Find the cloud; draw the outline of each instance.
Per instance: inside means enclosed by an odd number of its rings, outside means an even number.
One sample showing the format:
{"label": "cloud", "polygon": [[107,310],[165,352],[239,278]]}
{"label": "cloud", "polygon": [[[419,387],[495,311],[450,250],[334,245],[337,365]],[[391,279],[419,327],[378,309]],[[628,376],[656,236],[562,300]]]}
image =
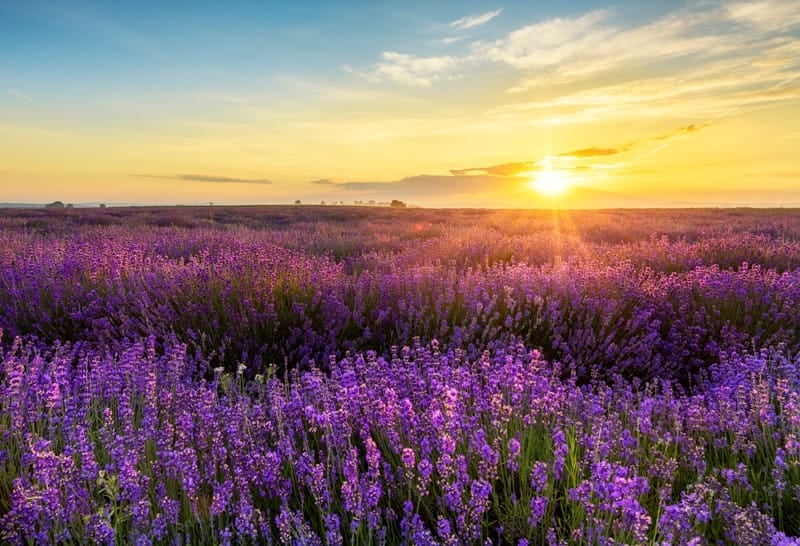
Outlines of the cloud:
{"label": "cloud", "polygon": [[430,86],[433,82],[446,78],[447,74],[458,62],[457,58],[450,56],[432,56],[424,57],[390,51],[384,51],[381,55],[381,60],[366,72],[360,72],[348,66],[343,67],[346,71],[356,74],[372,82],[391,81],[411,86],[425,87]]}
{"label": "cloud", "polygon": [[647,24],[629,27],[616,24],[612,21],[613,12],[609,10],[594,10],[578,17],[550,19],[522,27],[495,41],[475,44],[473,54],[476,58],[499,62],[530,73],[508,91],[518,93],[542,86],[567,83],[588,79],[613,70],[631,70],[633,66],[643,66],[680,57],[707,58],[734,50],[738,47],[732,36],[720,31],[710,32],[708,27],[720,18],[718,11],[707,9],[696,11],[686,9],[670,14]]}
{"label": "cloud", "polygon": [[590,147],[575,150],[559,154],[560,157],[568,157],[581,158],[598,157],[614,155],[624,152],[628,148],[610,148]]}
{"label": "cloud", "polygon": [[598,24],[609,17],[608,10],[595,10],[577,18],[556,18],[521,27],[503,38],[487,44],[478,43],[476,48],[479,56],[490,60],[500,62],[519,68],[540,67],[557,64],[585,49],[602,35],[608,34],[608,29],[598,29]]}
{"label": "cloud", "polygon": [[695,133],[711,125],[711,123],[700,123],[694,124],[695,123],[680,127],[672,131],[662,134],[658,136],[654,137],[654,140],[664,140],[675,137],[690,134]]}
{"label": "cloud", "polygon": [[676,132],[685,134],[688,133],[693,133],[711,125],[710,123],[703,123],[701,124],[692,124],[678,128]]}
{"label": "cloud", "polygon": [[142,174],[136,174],[132,176],[147,178],[155,178],[202,182],[223,183],[261,184],[273,184],[269,179],[251,179],[232,177],[228,177],[203,174],[188,174],[166,175]]}
{"label": "cloud", "polygon": [[334,179],[332,179],[328,178],[324,179],[313,180],[309,182],[310,184],[323,185],[333,185],[336,183],[332,180]]}
{"label": "cloud", "polygon": [[[628,84],[649,79],[630,77],[641,69],[643,74],[659,73],[659,69],[667,70],[677,87],[697,87],[700,81],[685,81],[684,73],[698,70],[701,82],[712,72],[723,87],[746,90],[746,81],[756,84],[766,82],[761,76],[786,75],[797,70],[798,46],[794,32],[800,24],[800,11],[795,0],[760,0],[753,2],[690,2],[655,19],[637,24],[631,24],[620,10],[598,9],[570,17],[558,17],[531,22],[507,33],[463,46],[465,50],[452,56],[418,56],[411,53],[384,52],[378,62],[361,75],[373,81],[394,81],[417,86],[429,86],[437,81],[449,79],[456,67],[463,73],[479,69],[487,63],[499,63],[521,73],[521,77],[508,88],[509,93],[524,93],[579,82],[609,82],[609,75]],[[465,28],[496,16],[496,11],[480,15],[465,17],[451,23],[454,28]],[[447,37],[439,42],[452,44],[463,37]],[[717,96],[706,94],[703,98],[710,104]],[[605,110],[618,110],[617,104],[608,103]],[[717,68],[724,65],[731,71],[727,74]]]}
{"label": "cloud", "polygon": [[455,64],[456,58],[449,56],[440,56],[422,57],[394,52],[383,52],[382,57],[383,61],[376,65],[375,73],[380,77],[409,85],[426,86],[441,78],[443,74]]}
{"label": "cloud", "polygon": [[26,101],[31,103],[33,99],[29,96],[15,89],[9,87],[8,92],[8,93],[16,97]]}
{"label": "cloud", "polygon": [[[603,121],[636,120],[664,118],[695,119],[709,122],[731,113],[746,105],[752,106],[796,99],[797,93],[789,84],[800,75],[800,67],[774,66],[755,67],[757,60],[787,53],[800,53],[800,48],[782,43],[721,60],[690,64],[683,70],[664,76],[643,78],[607,85],[591,86],[572,92],[556,94],[552,98],[515,102],[491,108],[485,117],[503,120],[523,119],[528,123],[538,119],[538,124],[551,120],[556,123],[587,123]],[[702,128],[703,122],[697,121],[695,125]]]}
{"label": "cloud", "polygon": [[438,41],[443,44],[450,44],[458,42],[463,40],[467,38],[467,36],[458,36],[456,37],[450,37],[442,38],[442,39]]}
{"label": "cloud", "polygon": [[[476,66],[487,61],[504,64],[518,70],[529,72],[528,76],[510,90],[520,92],[539,86],[585,78],[616,68],[630,69],[633,64],[646,65],[656,61],[689,55],[708,56],[737,48],[730,35],[709,32],[707,27],[720,19],[720,9],[698,9],[694,11],[687,8],[643,25],[626,27],[612,22],[613,11],[606,9],[593,10],[577,17],[557,17],[528,24],[494,40],[474,42],[469,52],[459,57],[425,57],[388,51],[382,53],[381,60],[363,75],[375,81],[389,80],[426,87],[441,78],[457,64]],[[451,23],[452,27],[461,30],[472,28],[490,21],[502,11],[498,10],[479,15],[464,17]],[[444,43],[451,43],[459,38],[445,38]]]}
{"label": "cloud", "polygon": [[450,23],[450,26],[459,30],[465,30],[482,25],[490,21],[496,17],[502,12],[502,8],[497,10],[488,12],[478,15],[465,16]]}
{"label": "cloud", "polygon": [[361,181],[341,182],[334,184],[338,189],[355,192],[372,194],[378,196],[388,196],[413,199],[426,197],[482,193],[493,193],[507,191],[514,191],[520,184],[526,182],[527,178],[520,177],[484,175],[428,175],[424,174],[404,178],[399,180],[382,182],[378,181]]}
{"label": "cloud", "polygon": [[[456,176],[490,175],[496,177],[512,177],[523,175],[549,168],[555,158],[581,159],[614,155],[627,151],[632,145],[624,147],[610,148],[592,147],[579,149],[559,154],[555,156],[548,156],[539,161],[512,162],[486,167],[478,167],[462,169],[450,169],[451,175]],[[557,170],[585,171],[594,167],[603,168],[603,165],[596,164],[592,165],[580,164],[570,161],[557,161]],[[528,176],[522,176],[524,180]]]}
{"label": "cloud", "polygon": [[761,60],[757,60],[752,63],[753,67],[758,68],[778,68],[788,66],[793,63],[793,59],[785,57],[781,58],[766,58]]}
{"label": "cloud", "polygon": [[[373,196],[378,199],[397,198],[416,200],[451,196],[478,195],[484,194],[488,196],[528,194],[527,187],[530,181],[529,173],[543,168],[543,162],[535,161],[522,161],[505,163],[491,166],[460,169],[450,169],[450,175],[436,175],[422,174],[389,181],[355,181],[333,182],[330,178],[311,182],[328,186],[333,189]],[[560,155],[584,157],[608,155],[619,152],[619,149],[588,148]],[[589,170],[592,166],[587,165],[565,164],[558,163],[558,170],[581,171]]]}
{"label": "cloud", "polygon": [[[422,174],[391,181],[347,182],[336,183],[335,187],[340,190],[359,194],[358,199],[369,198],[384,201],[399,199],[426,205],[441,206],[451,206],[466,202],[473,206],[529,207],[534,206],[551,207],[553,201],[529,190],[530,178],[522,176],[464,175],[428,175]],[[575,184],[568,191],[563,202],[571,208],[587,208],[633,206],[651,206],[658,201],[658,197],[650,195],[639,197],[598,188],[593,188]]]}
{"label": "cloud", "polygon": [[483,174],[501,176],[512,176],[532,171],[538,169],[538,164],[535,162],[522,162],[508,163],[486,167],[471,168],[463,169],[451,169],[450,173],[455,176],[461,176],[473,174]]}
{"label": "cloud", "polygon": [[762,0],[760,1],[735,2],[725,5],[727,17],[735,21],[742,22],[768,30],[787,30],[796,25],[800,25],[800,11],[796,2],[776,0]]}

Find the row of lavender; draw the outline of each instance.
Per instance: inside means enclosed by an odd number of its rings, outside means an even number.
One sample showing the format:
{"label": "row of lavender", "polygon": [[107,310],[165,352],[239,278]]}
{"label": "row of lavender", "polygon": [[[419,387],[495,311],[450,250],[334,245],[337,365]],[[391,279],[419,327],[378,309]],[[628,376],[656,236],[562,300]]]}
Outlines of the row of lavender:
{"label": "row of lavender", "polygon": [[[620,373],[628,377],[679,379],[685,383],[703,381],[707,366],[725,354],[749,352],[754,347],[782,347],[792,355],[800,348],[800,268],[792,267],[800,258],[800,243],[756,234],[728,234],[694,242],[657,238],[630,244],[591,244],[563,232],[525,236],[460,227],[407,243],[398,250],[349,254],[337,260],[305,251],[303,232],[159,228],[87,228],[63,237],[16,230],[0,231],[0,325],[9,340],[17,336],[37,337],[43,348],[57,340],[86,343],[116,352],[127,342],[155,335],[161,348],[171,338],[188,345],[192,356],[233,371],[243,361],[254,374],[271,363],[296,365],[325,364],[329,355],[374,350],[385,357],[391,345],[405,345],[415,336],[464,349],[468,358],[477,359],[482,351],[518,341],[540,349],[547,359],[576,367],[580,379]],[[720,268],[716,262],[722,254],[737,257],[736,269]]]}
{"label": "row of lavender", "polygon": [[728,357],[710,369],[711,385],[703,394],[679,396],[668,382],[654,382],[645,389],[619,378],[612,386],[581,386],[519,343],[469,361],[458,351],[441,352],[437,342],[396,351],[388,361],[373,354],[331,362],[329,375],[314,369],[283,379],[260,374],[247,381],[242,373],[215,372],[212,381],[197,378],[182,346],[171,347],[160,357],[152,339],[131,346],[117,357],[62,346],[44,354],[19,343],[3,354],[0,395],[0,540],[5,543],[340,544],[799,544],[800,520],[800,362],[775,353]]}
{"label": "row of lavender", "polygon": [[[794,215],[730,212],[588,213],[584,216],[473,212],[381,211],[375,221],[338,210],[344,221],[311,222],[295,210],[292,223],[258,230],[205,223],[205,227],[83,226],[73,211],[33,229],[15,217],[0,217],[0,383],[0,543],[126,543],[465,544],[708,543],[789,544],[800,532],[800,320],[800,224]],[[141,213],[111,210],[132,222]],[[434,221],[439,214],[459,222]]]}

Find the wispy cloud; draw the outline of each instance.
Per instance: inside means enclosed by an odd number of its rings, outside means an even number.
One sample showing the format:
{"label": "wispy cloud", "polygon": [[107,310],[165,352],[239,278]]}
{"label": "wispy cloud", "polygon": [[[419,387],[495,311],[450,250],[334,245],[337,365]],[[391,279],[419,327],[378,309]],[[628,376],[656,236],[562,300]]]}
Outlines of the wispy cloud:
{"label": "wispy cloud", "polygon": [[654,137],[654,140],[664,140],[697,132],[705,128],[709,127],[712,123],[701,123],[697,124],[691,124],[684,126],[678,128],[672,131]]}
{"label": "wispy cloud", "polygon": [[221,183],[261,184],[272,184],[272,181],[263,178],[257,179],[253,179],[233,177],[220,176],[204,174],[185,174],[167,175],[145,174],[134,174],[135,177],[169,179],[200,182]]}
{"label": "wispy cloud", "polygon": [[604,37],[608,37],[612,30],[598,25],[609,17],[608,10],[595,10],[577,18],[556,18],[524,26],[495,41],[488,43],[478,43],[475,48],[477,57],[504,63],[517,68],[530,68],[556,65],[588,49]]}
{"label": "wispy cloud", "polygon": [[538,163],[530,161],[520,162],[508,163],[486,167],[482,167],[462,169],[450,169],[451,174],[457,176],[484,174],[500,176],[512,176],[532,171],[539,168]]}
{"label": "wispy cloud", "polygon": [[503,63],[523,71],[535,71],[509,90],[516,93],[539,87],[588,79],[619,68],[630,70],[633,66],[650,64],[674,58],[692,56],[705,58],[721,54],[734,48],[728,35],[703,32],[704,27],[719,16],[715,12],[707,11],[672,14],[642,26],[626,27],[612,23],[612,12],[608,10],[596,10],[575,18],[556,18],[523,27],[494,42],[476,44],[474,53],[477,57]]}
{"label": "wispy cloud", "polygon": [[459,30],[467,30],[487,23],[496,17],[502,12],[503,8],[477,15],[471,15],[462,17],[450,23],[450,26]]}
{"label": "wispy cloud", "polygon": [[[475,42],[450,56],[418,56],[412,53],[383,52],[380,61],[361,75],[373,81],[392,81],[419,86],[430,86],[436,81],[450,79],[456,66],[467,75],[488,62],[506,65],[521,74],[521,78],[508,89],[512,93],[526,93],[534,90],[579,82],[598,82],[600,77],[641,69],[652,74],[660,67],[668,68],[679,84],[683,83],[682,71],[698,69],[700,73],[714,73],[717,80],[724,80],[725,73],[715,69],[722,64],[733,68],[726,85],[744,88],[739,75],[751,81],[763,82],[762,75],[797,69],[798,41],[793,33],[800,24],[800,11],[795,0],[760,0],[752,2],[723,3],[714,1],[691,3],[649,22],[632,25],[613,9],[598,9],[571,17],[558,17],[532,22],[496,38]],[[451,27],[461,30],[484,24],[499,14],[501,9],[479,15],[467,16],[452,22]],[[453,44],[464,37],[454,36],[439,40],[444,44]],[[755,77],[745,74],[747,70],[763,73]],[[679,68],[675,68],[675,60],[680,60]]]}
{"label": "wispy cloud", "polygon": [[335,183],[333,179],[328,178],[324,179],[313,180],[309,182],[310,184],[321,185],[335,185]]}
{"label": "wispy cloud", "polygon": [[451,44],[456,43],[464,40],[468,37],[466,36],[456,36],[454,37],[448,37],[442,38],[442,39],[438,41],[443,44]]}
{"label": "wispy cloud", "polygon": [[372,82],[391,81],[412,86],[427,87],[437,80],[446,79],[452,79],[449,73],[459,60],[452,56],[419,56],[391,51],[384,51],[381,55],[381,60],[366,72],[360,72],[348,66],[344,67],[346,71],[356,74]]}
{"label": "wispy cloud", "polygon": [[31,97],[15,89],[9,87],[8,92],[8,93],[18,98],[28,102],[32,102],[33,100]]}
{"label": "wispy cloud", "polygon": [[[477,167],[462,169],[450,169],[450,173],[454,176],[489,175],[497,177],[505,177],[523,175],[551,167],[555,161],[559,170],[565,170],[578,171],[587,170],[593,167],[604,168],[608,166],[595,164],[582,164],[573,160],[584,160],[594,158],[605,157],[620,154],[629,150],[635,144],[631,143],[624,146],[610,147],[595,146],[577,149],[553,155],[548,155],[537,161],[510,162],[486,167]],[[688,127],[683,127],[677,130],[686,133],[696,130]]]}
{"label": "wispy cloud", "polygon": [[[633,26],[616,23],[613,12],[603,10],[591,12],[575,18],[558,18],[523,27],[496,41],[476,44],[474,55],[506,64],[528,74],[508,90],[513,94],[537,93],[561,84],[583,82],[582,89],[543,100],[526,101],[493,108],[488,115],[512,120],[517,112],[536,110],[559,123],[652,118],[677,116],[710,120],[736,112],[743,106],[755,106],[793,99],[797,95],[788,85],[800,72],[800,46],[795,36],[786,32],[800,27],[800,11],[795,0],[763,0],[722,4],[711,2],[692,4],[644,25]],[[601,80],[622,70],[629,73],[637,66],[646,67],[651,74],[659,67],[668,67],[670,76],[635,78],[621,83],[598,85]]]}
{"label": "wispy cloud", "polygon": [[784,44],[768,51],[757,51],[723,60],[699,63],[667,76],[642,78],[608,85],[590,85],[576,91],[556,95],[549,99],[525,100],[495,107],[486,112],[486,117],[507,120],[523,118],[529,121],[533,117],[556,120],[560,123],[581,123],[607,121],[667,118],[695,118],[697,127],[744,106],[754,106],[796,99],[798,93],[790,84],[800,76],[800,66],[756,66],[756,61],[778,50],[787,50]]}
{"label": "wispy cloud", "polygon": [[744,22],[769,30],[786,30],[795,25],[800,24],[800,8],[796,2],[777,0],[761,0],[729,3],[725,7],[727,16],[732,20]]}
{"label": "wispy cloud", "polygon": [[427,175],[423,174],[392,181],[357,181],[336,183],[335,187],[343,190],[379,196],[396,196],[402,198],[422,198],[426,197],[483,193],[493,193],[505,191],[513,191],[528,179],[513,177],[504,177],[489,175]]}
{"label": "wispy cloud", "polygon": [[560,157],[586,158],[595,157],[600,157],[614,155],[624,152],[627,148],[613,148],[591,147],[578,149],[559,154]]}

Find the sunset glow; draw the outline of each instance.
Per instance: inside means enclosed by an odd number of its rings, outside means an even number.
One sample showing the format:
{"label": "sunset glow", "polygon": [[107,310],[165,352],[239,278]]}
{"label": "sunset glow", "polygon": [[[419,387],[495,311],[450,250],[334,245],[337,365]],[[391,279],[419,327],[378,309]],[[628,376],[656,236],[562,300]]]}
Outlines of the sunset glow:
{"label": "sunset glow", "polygon": [[546,167],[545,169],[533,174],[529,184],[531,188],[544,195],[550,197],[558,197],[564,194],[570,187],[570,183],[567,173],[556,170],[550,167]]}
{"label": "sunset glow", "polygon": [[[0,2],[0,202],[149,203],[345,203],[400,200],[424,206],[540,207],[542,199],[572,185],[571,207],[770,206],[800,205],[800,13],[796,0],[652,2],[413,2],[400,4],[351,2],[233,3],[149,3],[71,2]],[[591,183],[588,192],[570,176],[575,171]],[[552,172],[538,172],[545,157],[553,158]],[[537,172],[533,191],[528,191],[529,173]]]}

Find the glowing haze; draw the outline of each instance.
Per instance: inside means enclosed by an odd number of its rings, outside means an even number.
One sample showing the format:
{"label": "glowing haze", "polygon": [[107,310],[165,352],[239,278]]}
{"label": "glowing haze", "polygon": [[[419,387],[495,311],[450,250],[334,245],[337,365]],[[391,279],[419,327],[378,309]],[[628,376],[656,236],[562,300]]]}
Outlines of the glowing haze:
{"label": "glowing haze", "polygon": [[536,207],[558,203],[575,207],[717,205],[800,206],[800,3],[796,0],[653,2],[602,4],[595,2],[310,2],[200,2],[0,2],[0,202],[227,203],[345,202],[400,199],[427,206]]}

